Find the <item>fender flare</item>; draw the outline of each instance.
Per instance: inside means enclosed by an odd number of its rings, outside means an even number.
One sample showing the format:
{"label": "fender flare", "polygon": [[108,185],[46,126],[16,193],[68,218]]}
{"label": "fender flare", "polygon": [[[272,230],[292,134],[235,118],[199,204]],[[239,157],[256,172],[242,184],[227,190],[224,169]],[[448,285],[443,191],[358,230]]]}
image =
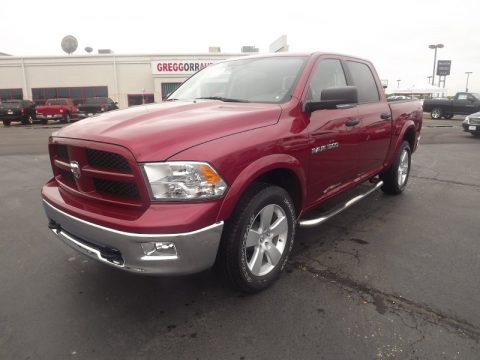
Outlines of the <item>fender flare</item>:
{"label": "fender flare", "polygon": [[418,135],[415,124],[414,120],[409,120],[404,123],[402,127],[398,127],[395,131],[392,141],[391,145],[390,150],[386,159],[385,165],[388,167],[392,164],[399,149],[401,145],[404,140],[405,134],[412,128],[414,132],[414,146],[411,150],[412,154],[416,149],[416,142]]}
{"label": "fender flare", "polygon": [[[290,155],[284,154],[272,154],[256,160],[250,164],[239,173],[234,182],[230,185],[226,195],[223,200],[220,210],[217,217],[217,221],[221,221],[227,219],[231,214],[242,195],[249,185],[256,179],[270,171],[274,170],[283,169],[291,171],[296,176],[300,186],[301,202],[303,204],[306,197],[306,176],[305,171],[298,159]],[[301,209],[297,209],[297,213],[300,213]]]}

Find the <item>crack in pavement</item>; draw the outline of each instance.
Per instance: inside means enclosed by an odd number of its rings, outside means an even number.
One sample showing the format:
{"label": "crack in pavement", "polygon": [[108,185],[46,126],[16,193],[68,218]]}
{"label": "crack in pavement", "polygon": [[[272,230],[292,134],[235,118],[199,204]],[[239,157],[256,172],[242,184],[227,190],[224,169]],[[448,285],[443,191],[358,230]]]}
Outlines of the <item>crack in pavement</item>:
{"label": "crack in pavement", "polygon": [[[465,320],[457,318],[425,304],[415,302],[393,293],[389,293],[373,287],[369,285],[338,274],[314,259],[304,257],[302,261],[295,259],[289,261],[289,264],[300,270],[308,272],[332,283],[337,284],[348,291],[356,294],[365,301],[374,305],[376,309],[380,314],[384,314],[388,311],[400,317],[399,311],[405,312],[415,319],[420,318],[424,321],[434,325],[441,325],[447,330],[464,336],[479,343],[480,341],[480,327],[470,323]],[[315,267],[314,263],[324,267],[320,269]],[[414,327],[419,331],[418,325]]]}
{"label": "crack in pavement", "polygon": [[467,186],[478,188],[480,188],[480,185],[471,183],[468,183],[451,180],[446,180],[429,177],[425,177],[421,176],[410,175],[410,177],[425,180],[430,180],[445,183],[458,185]]}

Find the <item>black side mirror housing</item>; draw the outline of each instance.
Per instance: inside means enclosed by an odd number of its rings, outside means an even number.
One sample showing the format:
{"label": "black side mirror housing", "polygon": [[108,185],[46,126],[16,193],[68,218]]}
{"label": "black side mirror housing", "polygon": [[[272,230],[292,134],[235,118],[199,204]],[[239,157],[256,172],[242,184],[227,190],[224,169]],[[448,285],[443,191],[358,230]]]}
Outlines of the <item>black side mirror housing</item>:
{"label": "black side mirror housing", "polygon": [[324,109],[337,109],[337,106],[342,105],[354,105],[358,103],[358,92],[356,86],[345,86],[341,87],[329,88],[322,90],[321,95],[321,101],[310,102],[306,103],[304,108],[305,112],[311,112]]}

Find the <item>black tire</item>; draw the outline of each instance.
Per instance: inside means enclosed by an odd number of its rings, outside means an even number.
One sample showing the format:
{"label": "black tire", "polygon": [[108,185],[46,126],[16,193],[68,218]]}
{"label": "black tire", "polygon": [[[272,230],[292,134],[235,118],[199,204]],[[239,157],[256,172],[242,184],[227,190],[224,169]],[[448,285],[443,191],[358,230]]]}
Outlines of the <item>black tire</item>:
{"label": "black tire", "polygon": [[[296,221],[295,210],[292,199],[283,188],[267,184],[255,183],[245,193],[237,205],[230,219],[226,222],[215,266],[230,284],[236,289],[246,293],[253,293],[261,291],[272,285],[280,275],[287,261],[294,242]],[[267,209],[274,209],[270,217],[268,229],[264,232],[260,231],[262,214],[268,213]],[[277,231],[283,230],[281,235],[276,235],[271,226],[277,224]],[[258,234],[258,238],[252,238],[254,243],[259,244],[254,246],[250,237],[251,233]],[[246,244],[249,239],[250,246]],[[253,273],[258,269],[258,274]],[[274,252],[276,259],[272,257]],[[265,273],[261,274],[262,268]],[[265,215],[266,220],[269,215]]]}
{"label": "black tire", "polygon": [[444,114],[443,117],[448,120],[453,118],[454,116],[454,114]]}
{"label": "black tire", "polygon": [[11,122],[11,120],[3,120],[3,125],[6,126],[10,126]]}
{"label": "black tire", "polygon": [[22,119],[22,124],[25,125],[32,125],[34,121],[33,117],[30,115],[26,117],[27,118]]}
{"label": "black tire", "polygon": [[41,122],[41,124],[46,125],[48,125],[48,119],[42,119]]}
{"label": "black tire", "polygon": [[442,109],[438,107],[434,107],[431,111],[431,118],[437,120],[442,118],[443,114],[443,113]]}
{"label": "black tire", "polygon": [[[387,194],[397,195],[403,192],[407,185],[409,177],[411,166],[411,152],[409,143],[405,140],[401,145],[394,162],[387,170],[380,174],[380,178],[384,183],[382,187],[383,192]],[[403,170],[402,174],[406,176],[404,178],[400,173],[400,169],[401,165]],[[403,157],[405,153],[407,163],[405,163]],[[407,164],[408,166],[405,170],[405,167]]]}
{"label": "black tire", "polygon": [[71,122],[71,118],[69,113],[66,113],[64,116],[63,121],[61,122],[67,123],[67,124]]}

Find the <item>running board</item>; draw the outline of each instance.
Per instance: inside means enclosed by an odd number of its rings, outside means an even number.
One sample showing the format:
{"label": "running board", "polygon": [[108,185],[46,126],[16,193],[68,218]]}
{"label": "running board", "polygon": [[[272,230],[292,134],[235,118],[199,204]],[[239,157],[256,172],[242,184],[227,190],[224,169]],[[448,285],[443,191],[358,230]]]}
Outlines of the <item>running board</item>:
{"label": "running board", "polygon": [[321,224],[329,219],[334,216],[342,212],[355,204],[372,193],[377,190],[383,185],[383,181],[380,181],[375,184],[375,186],[364,193],[357,196],[344,203],[332,210],[326,213],[322,216],[318,218],[298,221],[301,227],[308,227],[315,226]]}

